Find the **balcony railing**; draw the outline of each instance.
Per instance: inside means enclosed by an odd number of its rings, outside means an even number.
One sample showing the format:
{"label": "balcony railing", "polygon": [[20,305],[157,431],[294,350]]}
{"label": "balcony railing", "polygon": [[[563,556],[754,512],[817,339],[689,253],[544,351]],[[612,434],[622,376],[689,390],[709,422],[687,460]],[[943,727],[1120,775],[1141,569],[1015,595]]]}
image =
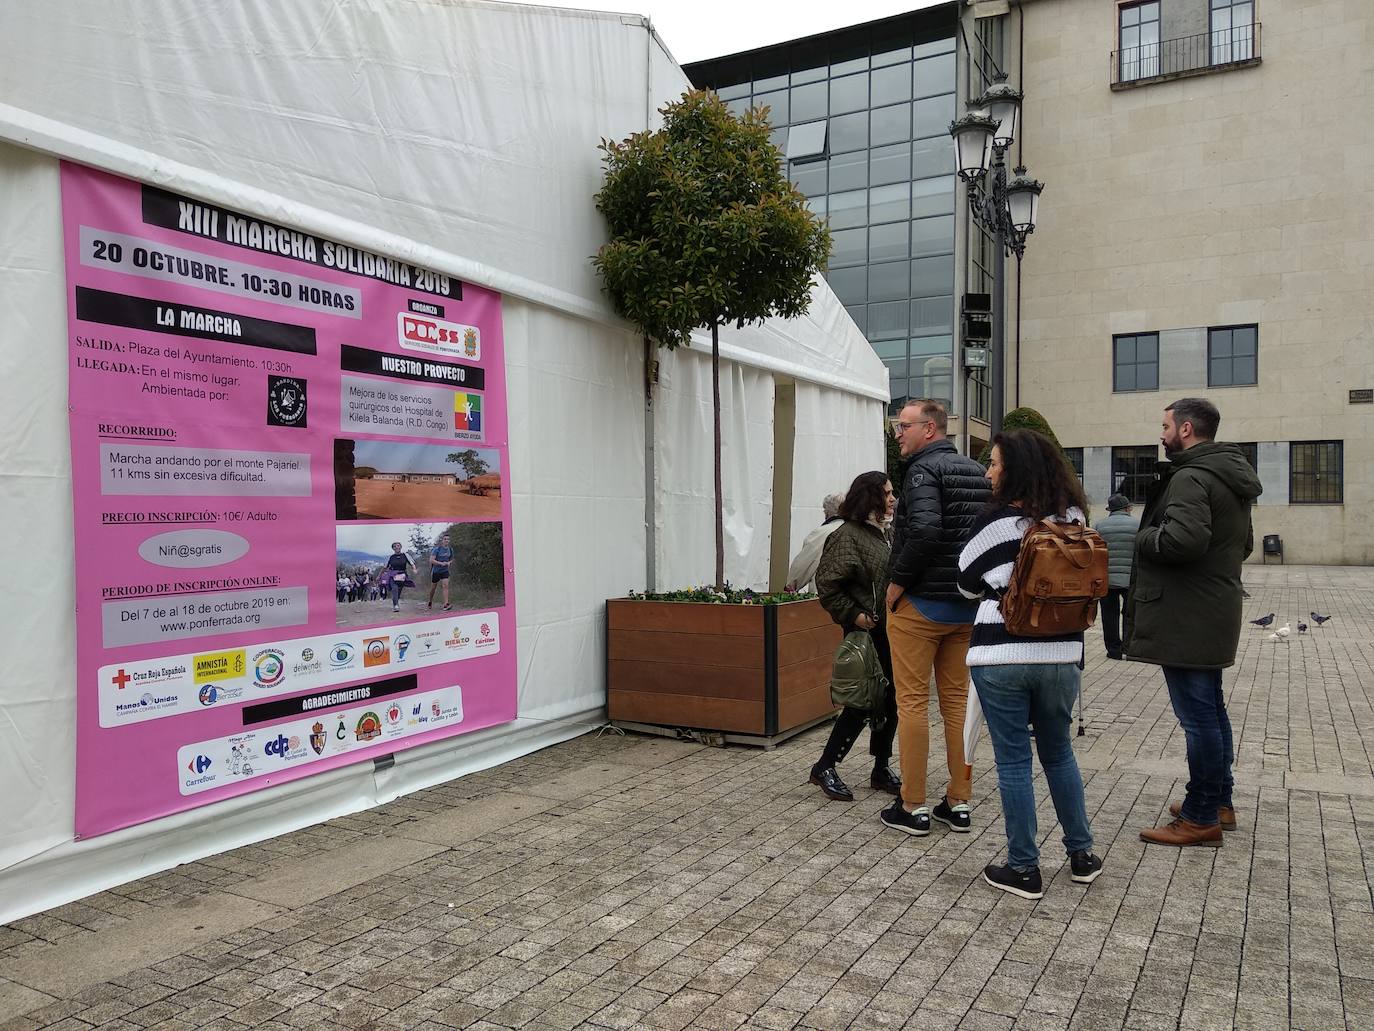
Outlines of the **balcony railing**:
{"label": "balcony railing", "polygon": [[1111,53],[1110,80],[1113,89],[1124,89],[1145,83],[1260,63],[1261,23],[1253,22],[1185,37],[1120,49]]}

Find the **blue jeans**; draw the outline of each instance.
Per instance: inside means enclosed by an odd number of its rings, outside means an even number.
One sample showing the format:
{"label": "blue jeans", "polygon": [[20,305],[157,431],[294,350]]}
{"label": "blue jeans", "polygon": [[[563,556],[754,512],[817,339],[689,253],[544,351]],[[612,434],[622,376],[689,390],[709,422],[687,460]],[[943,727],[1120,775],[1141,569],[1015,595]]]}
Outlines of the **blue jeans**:
{"label": "blue jeans", "polygon": [[1063,844],[1068,853],[1091,849],[1093,841],[1088,819],[1082,781],[1072,748],[1071,726],[1073,705],[1078,693],[1080,672],[1075,664],[1011,664],[970,668],[995,756],[1008,845],[1008,864],[1022,873],[1039,867],[1036,806],[1032,782],[1030,725],[1034,727],[1036,748],[1063,834]]}
{"label": "blue jeans", "polygon": [[1180,816],[1197,824],[1214,825],[1218,823],[1218,806],[1232,807],[1234,752],[1232,730],[1222,690],[1222,671],[1163,666],[1163,670],[1173,708],[1185,735],[1189,773],[1189,781]]}

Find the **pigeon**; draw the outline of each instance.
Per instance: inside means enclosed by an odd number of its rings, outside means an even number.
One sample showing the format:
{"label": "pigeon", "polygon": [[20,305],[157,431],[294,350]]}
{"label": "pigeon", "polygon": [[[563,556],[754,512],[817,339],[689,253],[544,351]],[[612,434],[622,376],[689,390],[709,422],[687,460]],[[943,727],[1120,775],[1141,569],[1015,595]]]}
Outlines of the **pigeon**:
{"label": "pigeon", "polygon": [[1285,624],[1276,631],[1268,636],[1267,640],[1278,643],[1279,642],[1287,644],[1291,631],[1289,625]]}
{"label": "pigeon", "polygon": [[1322,626],[1326,622],[1332,618],[1331,616],[1318,614],[1315,612],[1310,612],[1309,614],[1312,619],[1318,626]]}
{"label": "pigeon", "polygon": [[1270,626],[1273,622],[1276,614],[1272,612],[1262,617],[1249,621],[1254,625],[1263,628]]}
{"label": "pigeon", "polygon": [[1303,634],[1307,632],[1309,628],[1307,623],[1299,621],[1297,627],[1299,634]]}

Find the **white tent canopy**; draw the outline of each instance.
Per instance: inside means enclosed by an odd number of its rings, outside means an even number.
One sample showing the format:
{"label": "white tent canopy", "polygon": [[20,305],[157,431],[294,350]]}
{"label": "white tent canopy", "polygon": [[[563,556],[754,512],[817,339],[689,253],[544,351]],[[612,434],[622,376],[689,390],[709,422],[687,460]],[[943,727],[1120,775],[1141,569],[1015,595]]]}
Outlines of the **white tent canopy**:
{"label": "white tent canopy", "polygon": [[[7,446],[0,455],[0,533],[18,552],[10,569],[26,568],[25,553],[42,553],[41,574],[0,599],[0,619],[10,657],[0,688],[0,922],[181,862],[362,808],[580,733],[598,722],[604,703],[604,600],[644,586],[650,561],[659,587],[705,582],[712,570],[709,346],[661,355],[660,381],[646,417],[642,340],[607,306],[589,261],[605,234],[591,200],[601,181],[597,143],[654,126],[657,109],[689,84],[643,18],[452,0],[316,0],[190,5],[174,0],[67,0],[60,7],[0,0],[5,30],[0,75],[0,420]],[[75,677],[70,551],[72,509],[66,409],[67,311],[57,159],[65,158],[428,267],[503,292],[518,623],[519,717],[514,723],[401,753],[388,771],[363,763],[83,842],[74,841]],[[766,585],[773,527],[785,527],[792,551],[819,517],[820,497],[882,462],[880,434],[886,371],[828,288],[818,281],[810,315],[722,334],[728,578],[739,584]],[[795,456],[789,519],[774,514],[773,455],[785,443]],[[777,398],[786,397],[796,425],[774,429]]]}

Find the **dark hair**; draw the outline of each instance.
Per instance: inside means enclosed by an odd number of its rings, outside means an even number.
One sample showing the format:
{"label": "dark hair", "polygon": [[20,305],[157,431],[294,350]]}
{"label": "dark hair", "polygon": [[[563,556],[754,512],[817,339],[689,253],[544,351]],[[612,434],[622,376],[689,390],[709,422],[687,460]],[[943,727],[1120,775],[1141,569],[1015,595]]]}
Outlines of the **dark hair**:
{"label": "dark hair", "polygon": [[1180,399],[1166,407],[1165,411],[1174,411],[1176,427],[1181,427],[1184,422],[1191,423],[1194,436],[1202,441],[1214,441],[1219,428],[1220,413],[1216,406],[1204,398],[1189,397]]}
{"label": "dark hair", "polygon": [[865,522],[876,514],[881,515],[886,511],[886,499],[882,486],[890,480],[886,471],[870,471],[859,474],[851,484],[839,509],[839,516],[848,521]]}
{"label": "dark hair", "polygon": [[947,433],[948,424],[948,413],[943,403],[934,399],[914,398],[909,400],[903,405],[903,409],[914,407],[918,408],[923,418],[933,423],[941,434]]}
{"label": "dark hair", "polygon": [[1031,429],[1013,429],[997,434],[992,443],[999,451],[1003,473],[993,498],[993,504],[1017,504],[1027,517],[1038,520],[1053,515],[1063,515],[1073,506],[1086,514],[1087,504],[1082,487],[1062,451],[1044,435]]}

